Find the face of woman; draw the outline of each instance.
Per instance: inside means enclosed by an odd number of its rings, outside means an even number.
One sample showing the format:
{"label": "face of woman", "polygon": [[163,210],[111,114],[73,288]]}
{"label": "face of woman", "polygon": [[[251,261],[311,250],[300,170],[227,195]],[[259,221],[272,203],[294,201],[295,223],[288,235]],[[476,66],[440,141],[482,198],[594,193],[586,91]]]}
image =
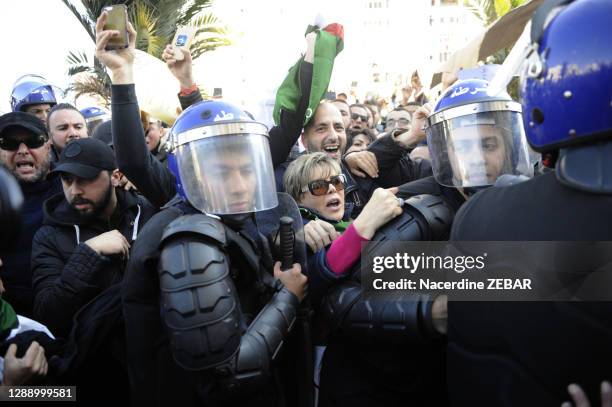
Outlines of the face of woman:
{"label": "face of woman", "polygon": [[[306,208],[314,210],[324,217],[331,220],[338,221],[342,220],[344,213],[344,190],[338,190],[331,184],[329,184],[327,191],[324,195],[313,195],[311,191],[302,192],[299,204]],[[314,173],[308,183],[319,180],[330,181],[331,177],[341,175],[337,173],[333,173],[328,169],[323,169],[319,168]]]}
{"label": "face of woman", "polygon": [[370,143],[370,139],[366,136],[361,134],[355,136],[352,140],[352,145],[347,149],[346,153],[353,152],[357,152],[366,150]]}

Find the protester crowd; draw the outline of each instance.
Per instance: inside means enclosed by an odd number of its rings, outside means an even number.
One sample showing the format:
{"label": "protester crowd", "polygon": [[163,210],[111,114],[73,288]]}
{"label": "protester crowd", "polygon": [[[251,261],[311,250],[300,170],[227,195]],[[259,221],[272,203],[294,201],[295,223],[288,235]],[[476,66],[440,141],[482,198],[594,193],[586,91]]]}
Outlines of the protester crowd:
{"label": "protester crowd", "polygon": [[612,19],[612,3],[606,0],[578,0],[571,2],[545,2],[532,19],[532,52],[523,60],[521,104],[503,90],[494,93],[485,79],[466,79],[447,83],[438,98],[430,101],[417,75],[392,99],[350,101],[346,93],[324,100],[331,72],[323,67],[321,31],[342,38],[337,24],[307,33],[306,51],[280,87],[275,112],[276,126],[269,129],[229,100],[204,100],[191,71],[192,54],[167,45],[162,56],[178,83],[182,111],[172,128],[141,111],[135,93],[133,54],[137,34],[128,22],[129,48],[108,51],[105,46],[118,32],[104,29],[107,13],[101,14],[96,25],[96,56],[112,78],[110,112],[99,106],[81,110],[60,101],[44,77],[30,74],[16,80],[11,98],[12,112],[0,116],[0,185],[12,175],[24,196],[19,216],[5,216],[1,203],[0,304],[1,371],[3,385],[75,385],[79,402],[128,402],[135,405],[389,406],[502,405],[557,406],[570,399],[576,406],[611,405],[612,324],[609,302],[452,302],[444,295],[397,291],[373,298],[363,292],[360,259],[364,243],[380,241],[612,241],[612,51],[602,46]]}

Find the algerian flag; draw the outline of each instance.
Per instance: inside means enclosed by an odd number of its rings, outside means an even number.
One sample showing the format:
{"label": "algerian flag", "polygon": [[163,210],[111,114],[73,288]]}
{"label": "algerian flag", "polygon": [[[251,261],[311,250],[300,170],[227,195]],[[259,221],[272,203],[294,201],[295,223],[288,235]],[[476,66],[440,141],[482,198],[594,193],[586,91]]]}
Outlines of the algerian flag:
{"label": "algerian flag", "polygon": [[[309,25],[305,34],[316,32],[317,36],[315,44],[312,81],[308,106],[305,114],[303,126],[308,122],[327,91],[333,69],[334,59],[343,50],[343,26],[334,22],[322,29],[317,26]],[[301,57],[290,70],[277,92],[273,115],[276,125],[280,123],[281,110],[296,112],[302,93],[300,86],[300,67],[304,57]]]}

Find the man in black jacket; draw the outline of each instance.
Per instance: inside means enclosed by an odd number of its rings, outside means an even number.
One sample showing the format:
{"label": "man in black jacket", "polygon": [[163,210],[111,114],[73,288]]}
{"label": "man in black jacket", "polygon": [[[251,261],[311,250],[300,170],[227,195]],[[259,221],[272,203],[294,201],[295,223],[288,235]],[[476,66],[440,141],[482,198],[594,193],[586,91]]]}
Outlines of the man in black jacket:
{"label": "man in black jacket", "polygon": [[30,269],[30,261],[33,236],[42,225],[43,219],[42,205],[44,201],[62,190],[58,177],[48,177],[49,170],[53,165],[50,161],[50,145],[45,124],[35,116],[25,112],[11,112],[0,117],[0,162],[17,179],[24,197],[24,201],[21,211],[22,223],[14,247],[0,247],[0,255],[5,263],[0,276],[7,291],[3,296],[15,309],[21,315],[32,317],[32,275]]}
{"label": "man in black jacket", "polygon": [[44,202],[44,225],[36,234],[33,241],[32,258],[33,285],[35,294],[34,311],[36,318],[46,324],[56,336],[67,336],[71,327],[73,317],[80,308],[113,284],[121,280],[125,264],[129,255],[130,244],[136,239],[139,228],[154,214],[154,208],[141,196],[115,188],[117,180],[112,174],[115,168],[113,151],[101,141],[94,139],[80,139],[72,142],[64,149],[57,167],[52,171],[61,175],[63,191]]}

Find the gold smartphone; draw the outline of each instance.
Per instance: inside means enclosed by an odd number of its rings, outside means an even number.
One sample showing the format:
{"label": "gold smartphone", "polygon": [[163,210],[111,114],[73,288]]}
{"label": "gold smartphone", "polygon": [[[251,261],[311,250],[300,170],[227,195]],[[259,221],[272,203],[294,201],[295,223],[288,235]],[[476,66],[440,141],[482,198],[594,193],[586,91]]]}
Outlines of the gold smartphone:
{"label": "gold smartphone", "polygon": [[104,49],[109,50],[114,50],[127,48],[129,44],[127,28],[127,7],[122,4],[119,5],[107,6],[102,9],[107,12],[107,20],[103,30],[115,30],[119,31],[120,35],[111,38]]}
{"label": "gold smartphone", "polygon": [[182,47],[188,51],[193,40],[195,33],[195,29],[192,27],[186,26],[184,27],[179,27],[176,32],[172,44],[174,48],[174,59],[179,60],[179,61],[184,59],[184,56],[181,50]]}

